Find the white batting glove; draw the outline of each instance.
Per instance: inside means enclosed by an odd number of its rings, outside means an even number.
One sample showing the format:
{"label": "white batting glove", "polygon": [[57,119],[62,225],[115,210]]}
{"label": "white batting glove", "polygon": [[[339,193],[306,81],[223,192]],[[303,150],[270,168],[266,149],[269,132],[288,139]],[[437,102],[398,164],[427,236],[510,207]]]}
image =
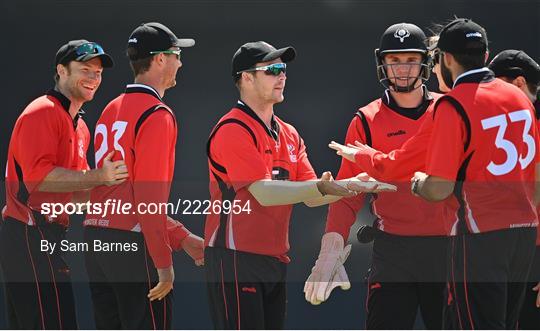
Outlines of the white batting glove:
{"label": "white batting glove", "polygon": [[318,258],[312,271],[305,284],[304,291],[306,300],[312,304],[317,305],[327,300],[334,288],[339,287],[344,290],[348,290],[351,286],[347,275],[343,265],[350,253],[351,245],[344,247],[344,241],[340,234],[332,232],[324,235],[321,241],[321,249]]}

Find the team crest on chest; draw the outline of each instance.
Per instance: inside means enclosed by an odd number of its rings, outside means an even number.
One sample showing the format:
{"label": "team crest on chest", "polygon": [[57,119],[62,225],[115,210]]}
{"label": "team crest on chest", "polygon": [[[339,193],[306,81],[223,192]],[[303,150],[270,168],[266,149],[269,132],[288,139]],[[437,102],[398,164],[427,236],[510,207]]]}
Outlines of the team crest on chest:
{"label": "team crest on chest", "polygon": [[296,161],[297,163],[297,156],[295,152],[295,148],[294,145],[290,144],[287,144],[287,147],[289,155],[290,161],[295,163]]}
{"label": "team crest on chest", "polygon": [[78,142],[78,153],[80,158],[84,158],[85,156],[84,147],[84,143],[83,139],[79,139]]}

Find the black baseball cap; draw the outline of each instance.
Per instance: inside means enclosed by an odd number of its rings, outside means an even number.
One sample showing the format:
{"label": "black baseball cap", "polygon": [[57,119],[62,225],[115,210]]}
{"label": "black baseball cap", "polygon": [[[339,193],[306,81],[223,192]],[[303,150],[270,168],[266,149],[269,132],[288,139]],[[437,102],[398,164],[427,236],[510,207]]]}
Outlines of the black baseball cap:
{"label": "black baseball cap", "polygon": [[536,85],[540,83],[540,65],[523,51],[509,49],[511,50],[505,50],[496,55],[490,63],[488,67],[495,73],[496,77],[510,77],[514,78],[519,76],[523,76],[527,82]]}
{"label": "black baseball cap", "polygon": [[72,40],[60,47],[56,54],[55,61],[55,65],[61,64],[65,65],[71,61],[85,62],[99,56],[103,67],[108,68],[112,67],[114,63],[110,55],[106,54],[101,46],[94,42],[90,42],[87,40],[82,39],[78,40]]}
{"label": "black baseball cap", "polygon": [[292,47],[288,47],[277,49],[273,46],[263,41],[258,41],[256,42],[250,42],[243,45],[234,53],[232,60],[232,77],[237,76],[239,72],[253,68],[257,63],[270,61],[279,58],[285,63],[292,61],[296,56],[296,50]]}
{"label": "black baseball cap", "polygon": [[469,19],[463,18],[457,18],[448,24],[441,30],[437,44],[433,46],[445,52],[460,54],[481,54],[487,52],[488,44],[487,35],[485,29],[476,23]]}
{"label": "black baseball cap", "polygon": [[149,23],[144,23],[137,27],[131,34],[129,38],[127,47],[135,49],[137,51],[128,53],[130,60],[137,60],[152,56],[150,52],[167,50],[171,47],[191,47],[195,45],[195,39],[179,39],[171,30],[161,23],[153,22]]}

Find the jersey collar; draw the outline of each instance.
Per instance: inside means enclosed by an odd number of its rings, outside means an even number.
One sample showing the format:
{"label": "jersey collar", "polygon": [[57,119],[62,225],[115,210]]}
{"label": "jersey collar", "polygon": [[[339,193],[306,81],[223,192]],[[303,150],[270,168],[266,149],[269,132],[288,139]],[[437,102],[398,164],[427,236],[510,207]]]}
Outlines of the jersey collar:
{"label": "jersey collar", "polygon": [[[53,88],[48,91],[47,91],[46,95],[51,96],[58,100],[60,103],[62,107],[68,114],[71,118],[71,113],[70,115],[69,110],[71,103],[71,101],[64,95],[60,92]],[[82,108],[80,109],[79,109],[76,115],[72,120],[74,129],[76,129],[78,123],[79,117],[80,119],[85,112]]]}
{"label": "jersey collar", "polygon": [[433,100],[433,97],[425,85],[422,85],[423,95],[423,100],[421,104],[417,107],[412,108],[408,108],[400,107],[394,99],[391,94],[389,90],[385,90],[384,94],[381,99],[383,103],[390,109],[395,112],[401,115],[410,119],[415,120],[419,119],[425,112]]}
{"label": "jersey collar", "polygon": [[144,93],[149,94],[155,97],[159,100],[162,101],[162,100],[158,92],[152,87],[148,85],[142,84],[128,84],[125,89],[125,93]]}
{"label": "jersey collar", "polygon": [[493,81],[495,77],[494,73],[488,68],[484,67],[485,68],[476,69],[467,71],[459,75],[456,79],[454,83],[453,88],[460,84],[465,83],[485,83]]}
{"label": "jersey collar", "polygon": [[275,140],[277,140],[280,132],[280,127],[276,120],[274,115],[272,115],[271,122],[271,127],[269,128],[255,112],[246,104],[242,101],[238,99],[236,107],[257,121],[265,130],[267,134]]}

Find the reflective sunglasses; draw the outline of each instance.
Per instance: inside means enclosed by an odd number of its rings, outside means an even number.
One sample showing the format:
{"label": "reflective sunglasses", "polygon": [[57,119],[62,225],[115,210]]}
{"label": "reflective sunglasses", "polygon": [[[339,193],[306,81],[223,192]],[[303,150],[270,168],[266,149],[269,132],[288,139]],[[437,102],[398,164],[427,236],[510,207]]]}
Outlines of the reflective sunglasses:
{"label": "reflective sunglasses", "polygon": [[153,55],[161,53],[166,54],[172,54],[176,55],[177,58],[180,59],[181,50],[177,49],[179,50],[172,50],[156,51],[152,51],[149,53]]}
{"label": "reflective sunglasses", "polygon": [[105,53],[103,49],[99,44],[93,42],[89,42],[80,45],[74,49],[65,54],[58,62],[59,63],[64,64],[70,61],[74,60],[79,61],[85,56],[89,54],[96,54],[100,55]]}
{"label": "reflective sunglasses", "polygon": [[96,43],[90,42],[91,43],[86,43],[79,46],[74,50],[74,52],[76,56],[76,60],[78,60],[83,57],[89,54],[103,54],[105,53],[103,49],[100,45]]}
{"label": "reflective sunglasses", "polygon": [[260,71],[264,71],[265,74],[274,76],[278,76],[282,73],[286,74],[286,64],[284,63],[276,63],[270,65],[252,68],[253,69],[247,69],[236,73],[239,74],[242,72]]}

